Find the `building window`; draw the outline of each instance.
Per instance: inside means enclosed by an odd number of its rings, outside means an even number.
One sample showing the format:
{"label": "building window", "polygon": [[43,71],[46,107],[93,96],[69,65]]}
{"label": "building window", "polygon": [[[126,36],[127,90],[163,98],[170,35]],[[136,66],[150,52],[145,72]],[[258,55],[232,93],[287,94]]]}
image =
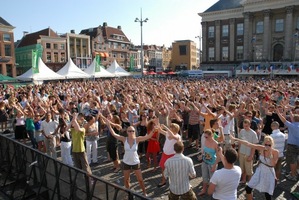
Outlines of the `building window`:
{"label": "building window", "polygon": [[283,32],[284,28],[284,20],[282,19],[276,19],[275,24],[275,32]]}
{"label": "building window", "polygon": [[237,46],[236,53],[236,59],[239,60],[243,60],[243,46]]}
{"label": "building window", "polygon": [[228,25],[223,25],[222,28],[222,37],[228,37],[229,32]]}
{"label": "building window", "polygon": [[46,48],[49,49],[51,48],[51,44],[50,43],[46,43]]}
{"label": "building window", "polygon": [[121,48],[124,49],[125,49],[126,44],[125,46],[125,44],[121,44]]}
{"label": "building window", "polygon": [[53,45],[54,49],[58,49],[58,44],[55,44]]}
{"label": "building window", "polygon": [[65,44],[60,44],[60,49],[63,50],[65,49]]}
{"label": "building window", "polygon": [[215,34],[214,26],[210,26],[208,29],[208,37],[210,38],[214,38],[214,32]]}
{"label": "building window", "polygon": [[209,61],[215,61],[215,48],[214,47],[210,47],[209,50]]}
{"label": "building window", "polygon": [[237,36],[242,36],[244,33],[244,24],[243,23],[239,23],[238,25],[237,23]]}
{"label": "building window", "polygon": [[224,61],[228,61],[228,47],[222,47],[222,60]]}
{"label": "building window", "polygon": [[58,63],[58,53],[56,52],[54,52],[54,62],[57,63]]}
{"label": "building window", "polygon": [[116,58],[117,58],[117,54],[115,53],[113,53],[113,57]]}
{"label": "building window", "polygon": [[187,46],[185,45],[179,45],[179,51],[180,55],[187,55]]}
{"label": "building window", "polygon": [[51,62],[51,52],[47,52],[46,55],[46,62]]}
{"label": "building window", "polygon": [[61,53],[61,62],[65,62],[65,53]]}
{"label": "building window", "polygon": [[263,21],[260,21],[256,23],[256,33],[258,34],[262,34],[264,31],[264,26]]}
{"label": "building window", "polygon": [[3,36],[3,41],[11,41],[11,35],[8,33],[4,33]]}
{"label": "building window", "polygon": [[113,48],[116,49],[118,48],[118,43],[116,42],[113,43]]}
{"label": "building window", "polygon": [[11,56],[11,45],[6,45],[4,46],[5,50],[5,56],[11,57],[9,56]]}

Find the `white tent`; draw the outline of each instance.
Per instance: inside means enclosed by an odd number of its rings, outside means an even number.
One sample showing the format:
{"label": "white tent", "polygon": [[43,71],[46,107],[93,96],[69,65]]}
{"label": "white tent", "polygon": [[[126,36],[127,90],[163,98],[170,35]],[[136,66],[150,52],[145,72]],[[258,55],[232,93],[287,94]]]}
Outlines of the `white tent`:
{"label": "white tent", "polygon": [[67,79],[85,78],[90,78],[91,76],[80,69],[73,63],[72,59],[69,59],[69,60],[64,67],[60,69],[57,73],[57,74],[61,75]]}
{"label": "white tent", "polygon": [[41,58],[39,58],[38,61],[38,65],[39,73],[35,73],[34,75],[32,68],[31,68],[26,72],[23,74],[19,76],[17,76],[17,79],[25,81],[27,81],[31,80],[36,82],[46,80],[51,80],[64,79],[64,77],[56,73],[49,68],[45,65]]}
{"label": "white tent", "polygon": [[98,72],[97,73],[95,69],[96,67],[96,63],[95,59],[94,59],[90,66],[84,70],[84,72],[90,75],[95,78],[104,77],[112,77],[116,76],[112,74],[105,69],[101,66],[100,67],[100,71]]}
{"label": "white tent", "polygon": [[114,76],[119,77],[125,76],[129,76],[132,74],[128,72],[121,67],[120,67],[116,61],[115,59],[113,62],[107,70],[109,72],[113,74]]}

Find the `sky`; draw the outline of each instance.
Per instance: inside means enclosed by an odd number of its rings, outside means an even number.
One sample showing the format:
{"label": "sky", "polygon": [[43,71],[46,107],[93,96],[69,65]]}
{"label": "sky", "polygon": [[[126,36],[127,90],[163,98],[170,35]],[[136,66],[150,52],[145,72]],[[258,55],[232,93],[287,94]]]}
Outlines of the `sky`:
{"label": "sky", "polygon": [[137,16],[140,20],[141,10],[143,19],[148,18],[147,22],[143,24],[143,44],[148,45],[154,44],[157,45],[164,45],[169,48],[175,40],[191,40],[197,43],[198,47],[199,39],[194,37],[201,35],[201,17],[197,14],[203,12],[219,0],[105,0],[88,0],[84,1],[80,0],[53,0],[49,1],[45,0],[9,0],[2,4],[0,8],[0,16],[13,26],[15,27],[14,32],[15,41],[21,39],[25,30],[30,33],[36,32],[49,27],[54,31],[58,33],[66,33],[73,29],[77,33],[84,29],[92,28],[101,25],[105,22],[111,27],[121,26],[124,33],[131,42],[135,45],[141,45],[141,30],[140,23],[133,22]]}

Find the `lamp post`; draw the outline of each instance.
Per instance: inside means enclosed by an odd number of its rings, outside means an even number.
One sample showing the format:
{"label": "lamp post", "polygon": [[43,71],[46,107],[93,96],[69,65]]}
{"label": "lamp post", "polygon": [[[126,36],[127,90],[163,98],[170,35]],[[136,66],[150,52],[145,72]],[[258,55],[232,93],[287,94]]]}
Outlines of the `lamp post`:
{"label": "lamp post", "polygon": [[197,36],[194,37],[199,39],[199,60],[198,67],[200,67],[201,57],[201,42],[202,36],[201,35]]}
{"label": "lamp post", "polygon": [[142,29],[143,23],[148,21],[148,18],[147,18],[143,20],[142,15],[142,8],[141,10],[141,15],[140,19],[138,18],[135,19],[135,22],[139,22],[140,23],[141,31],[141,76],[143,76],[144,63],[143,58],[143,31]]}

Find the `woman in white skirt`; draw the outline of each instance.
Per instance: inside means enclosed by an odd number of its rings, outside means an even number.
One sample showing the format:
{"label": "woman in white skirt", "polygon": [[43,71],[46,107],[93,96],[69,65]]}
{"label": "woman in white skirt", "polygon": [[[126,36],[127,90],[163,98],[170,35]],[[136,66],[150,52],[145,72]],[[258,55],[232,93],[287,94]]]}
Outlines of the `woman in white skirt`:
{"label": "woman in white skirt", "polygon": [[71,144],[72,144],[69,132],[68,130],[70,129],[71,125],[70,123],[67,127],[67,125],[64,119],[63,118],[59,118],[59,124],[55,132],[56,136],[59,133],[61,145],[60,143],[61,152],[62,162],[68,165],[73,166],[73,161],[71,155]]}
{"label": "woman in white skirt", "polygon": [[89,164],[97,164],[98,162],[97,142],[99,139],[98,125],[97,124],[94,117],[91,115],[90,115],[86,117],[86,120],[87,122],[84,126],[84,127],[86,131],[86,151]]}
{"label": "woman in white skirt", "polygon": [[266,200],[271,200],[274,191],[275,185],[275,181],[276,177],[274,168],[278,160],[278,156],[279,154],[278,150],[274,149],[274,142],[271,136],[265,136],[264,140],[263,145],[261,145],[253,144],[243,140],[235,138],[231,136],[232,140],[235,140],[251,148],[258,149],[260,154],[259,159],[260,162],[254,174],[247,185],[245,189],[247,194],[247,200],[251,200],[253,199],[252,190],[255,189],[261,192],[265,193]]}

